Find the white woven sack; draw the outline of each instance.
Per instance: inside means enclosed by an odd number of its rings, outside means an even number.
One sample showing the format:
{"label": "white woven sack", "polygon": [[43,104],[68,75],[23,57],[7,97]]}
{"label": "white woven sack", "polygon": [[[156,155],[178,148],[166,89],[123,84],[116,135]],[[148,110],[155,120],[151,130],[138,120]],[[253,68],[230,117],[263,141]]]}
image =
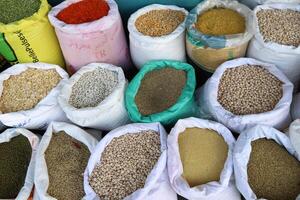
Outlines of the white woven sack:
{"label": "white woven sack", "polygon": [[[219,66],[215,72],[209,80],[205,84],[201,89],[199,93],[198,102],[199,107],[202,118],[211,118],[223,124],[234,132],[239,133],[257,124],[262,124],[272,126],[281,129],[288,127],[291,120],[290,113],[290,107],[292,99],[293,88],[292,84],[283,73],[272,64],[263,63],[254,59],[248,58],[240,58],[234,60],[228,61]],[[222,76],[226,69],[233,68],[246,64],[253,65],[259,65],[265,68],[272,74],[278,78],[282,83],[283,96],[272,111],[257,114],[245,115],[236,115],[224,109],[218,101],[218,88],[220,80]]]}
{"label": "white woven sack", "polygon": [[62,79],[55,88],[52,89],[47,96],[38,103],[34,108],[27,110],[17,112],[13,112],[4,114],[0,114],[0,121],[5,125],[9,127],[21,127],[29,129],[46,129],[49,123],[55,120],[66,121],[67,119],[64,113],[61,109],[58,103],[57,98],[62,85],[62,82],[68,79],[68,74],[60,67],[56,65],[49,64],[43,63],[28,63],[24,64],[19,64],[15,65],[0,73],[0,95],[3,90],[3,82],[8,79],[13,75],[17,75],[20,74],[29,68],[33,68],[45,70],[50,69],[55,69]]}
{"label": "white woven sack", "polygon": [[152,130],[158,132],[160,136],[161,148],[161,155],[159,159],[154,167],[148,176],[145,183],[144,188],[139,189],[130,195],[123,199],[126,200],[149,200],[160,199],[175,200],[177,199],[177,195],[172,189],[169,183],[167,168],[166,164],[167,162],[167,134],[163,126],[159,123],[153,123],[143,124],[138,123],[134,124],[130,124],[116,129],[107,134],[99,143],[93,152],[89,160],[88,165],[85,171],[84,178],[84,188],[87,196],[86,197],[87,200],[100,200],[100,199],[91,187],[89,183],[88,179],[92,172],[94,168],[100,161],[101,155],[105,148],[112,140],[114,138],[130,133],[136,133],[147,130]]}
{"label": "white woven sack", "polygon": [[25,136],[28,140],[32,148],[32,154],[30,162],[28,167],[26,176],[24,184],[15,200],[26,200],[29,198],[33,188],[34,180],[34,171],[36,159],[36,153],[39,143],[39,139],[36,135],[29,131],[25,129],[21,128],[11,128],[13,129],[8,129],[0,134],[0,143],[3,143],[8,142],[13,138],[18,136],[21,135]]}
{"label": "white woven sack", "polygon": [[57,133],[63,131],[70,136],[84,144],[89,150],[92,153],[98,142],[95,138],[80,128],[74,125],[62,122],[52,122],[48,127],[45,133],[40,142],[37,152],[35,170],[35,175],[34,179],[36,194],[34,197],[35,200],[58,200],[55,198],[50,196],[47,192],[49,185],[49,181],[47,165],[45,158],[45,153],[51,140],[53,133]]}
{"label": "white woven sack", "polygon": [[256,200],[257,197],[252,190],[248,182],[247,167],[250,158],[251,150],[251,142],[261,138],[272,139],[282,146],[285,147],[288,152],[299,160],[300,160],[300,156],[296,152],[289,139],[285,134],[271,127],[262,125],[258,125],[242,132],[237,141],[235,145],[233,156],[234,166],[234,170],[236,182],[237,187],[246,200]]}
{"label": "white woven sack", "polygon": [[[169,177],[171,184],[174,190],[180,195],[187,199],[192,200],[240,200],[240,195],[235,186],[233,178],[233,165],[232,154],[234,146],[235,140],[231,132],[224,126],[216,122],[194,118],[187,118],[178,121],[171,131],[168,137],[168,162],[167,162]],[[219,135],[223,137],[228,146],[228,156],[224,165],[224,168],[221,173],[220,177],[220,181],[215,181],[207,183],[202,185],[196,186],[191,188],[186,180],[182,176],[183,172],[183,168],[180,156],[178,141],[178,136],[188,128],[196,128],[203,128],[210,129],[216,131]]]}
{"label": "white woven sack", "polygon": [[254,11],[254,22],[253,26],[255,29],[255,36],[252,40],[248,48],[247,57],[255,58],[264,62],[275,64],[289,79],[297,88],[300,81],[300,46],[296,47],[283,45],[272,42],[264,42],[263,36],[261,35],[259,30],[258,21],[256,15],[257,12],[263,9],[289,9],[294,10],[300,12],[300,4],[293,4],[276,3],[272,4],[267,4],[256,7]]}
{"label": "white woven sack", "polygon": [[147,62],[151,60],[159,60],[164,59],[171,60],[184,61],[186,60],[185,45],[185,21],[180,24],[173,32],[169,34],[164,36],[156,37],[147,36],[143,34],[138,31],[135,25],[137,18],[146,13],[153,10],[163,10],[168,9],[181,11],[188,15],[188,13],[185,9],[176,6],[168,5],[153,4],[140,9],[131,15],[128,21],[128,25],[130,45],[130,50],[132,59],[136,67],[140,68]]}
{"label": "white woven sack", "polygon": [[296,119],[298,120],[293,121],[290,126],[289,129],[288,134],[290,138],[292,144],[299,156],[300,154],[300,119]]}
{"label": "white woven sack", "polygon": [[[100,63],[93,63],[83,67],[66,82],[65,82],[58,98],[59,103],[61,107],[68,117],[72,122],[81,126],[86,127],[104,130],[111,130],[118,127],[123,125],[129,122],[129,118],[125,107],[124,98],[124,94],[127,86],[127,82],[124,75],[123,70],[119,67],[110,64]],[[97,68],[101,68],[116,72],[118,75],[118,83],[116,87],[111,94],[107,97],[99,104],[95,107],[90,107],[78,109],[69,104],[69,100],[71,95],[73,86],[86,72],[90,72],[96,70]]]}

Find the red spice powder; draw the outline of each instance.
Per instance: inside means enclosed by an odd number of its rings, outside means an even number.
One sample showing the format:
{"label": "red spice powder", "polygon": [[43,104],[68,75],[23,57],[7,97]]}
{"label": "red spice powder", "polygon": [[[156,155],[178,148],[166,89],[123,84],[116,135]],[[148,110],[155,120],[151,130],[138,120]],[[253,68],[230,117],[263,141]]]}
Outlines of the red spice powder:
{"label": "red spice powder", "polygon": [[82,0],[67,7],[62,10],[58,13],[56,17],[60,20],[68,24],[79,24],[94,21],[108,15],[109,9],[109,7],[105,0]]}

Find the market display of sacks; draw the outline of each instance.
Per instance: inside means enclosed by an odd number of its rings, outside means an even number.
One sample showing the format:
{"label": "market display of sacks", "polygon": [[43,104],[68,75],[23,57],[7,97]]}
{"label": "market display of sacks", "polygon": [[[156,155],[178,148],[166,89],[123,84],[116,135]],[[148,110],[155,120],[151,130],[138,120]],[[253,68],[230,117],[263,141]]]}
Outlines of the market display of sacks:
{"label": "market display of sacks", "polygon": [[234,60],[228,61],[219,66],[213,75],[197,93],[197,98],[199,106],[201,118],[213,119],[223,124],[234,132],[239,133],[257,124],[262,124],[272,126],[278,128],[279,130],[287,127],[291,121],[290,112],[290,106],[292,101],[293,85],[287,78],[275,65],[265,63],[249,58],[240,58]]}
{"label": "market display of sacks", "polygon": [[[40,5],[36,12],[32,14],[32,15],[16,21],[12,21],[0,22],[0,54],[8,61],[12,64],[23,63],[38,62],[42,62],[54,64],[64,67],[65,65],[62,53],[57,39],[54,30],[49,21],[47,15],[51,7],[46,0],[41,0]],[[7,13],[7,16],[11,16],[13,13]]]}
{"label": "market display of sacks", "polygon": [[187,199],[198,200],[214,200],[218,199],[227,200],[240,200],[241,196],[235,186],[233,171],[233,160],[232,156],[235,140],[230,131],[224,126],[216,122],[193,118],[186,118],[178,121],[171,131],[168,137],[168,162],[167,162],[169,177],[172,187],[177,193]]}
{"label": "market display of sacks", "polygon": [[[190,12],[187,18],[186,26],[187,30],[186,39],[186,47],[189,58],[199,67],[211,73],[213,73],[219,65],[228,60],[245,56],[248,44],[253,35],[252,26],[253,20],[252,11],[246,6],[235,1],[225,0],[205,0],[198,4],[199,5]],[[236,20],[232,22],[234,18]],[[225,14],[221,12],[226,12]]]}
{"label": "market display of sacks", "polygon": [[255,36],[249,45],[247,53],[247,57],[255,58],[264,62],[275,64],[289,79],[294,84],[296,93],[300,82],[300,48],[299,31],[294,24],[300,19],[300,4],[275,3],[273,4],[267,4],[256,7],[254,11],[254,20]]}
{"label": "market display of sacks", "polygon": [[258,125],[241,133],[235,144],[233,156],[236,185],[239,190],[246,200],[269,199],[281,199],[298,200],[300,197],[299,191],[300,169],[299,167],[300,163],[300,155],[295,150],[289,138],[283,133],[271,127],[262,125]]}
{"label": "market display of sacks", "polygon": [[67,198],[70,199],[80,199],[84,197],[83,180],[83,174],[89,158],[98,142],[95,138],[80,128],[71,124],[60,122],[52,122],[47,129],[41,140],[37,150],[34,179],[35,187],[35,192],[34,199],[48,199],[50,200]]}
{"label": "market display of sacks", "polygon": [[29,129],[46,129],[49,123],[55,120],[66,121],[67,119],[63,111],[59,106],[57,98],[61,89],[63,82],[69,78],[68,74],[60,67],[56,65],[41,63],[28,63],[24,64],[17,64],[0,73],[0,91],[1,95],[0,102],[0,111],[1,109],[0,119],[1,123],[9,127],[21,127]]}
{"label": "market display of sacks", "polygon": [[147,62],[153,60],[161,60],[161,59],[182,61],[186,61],[185,44],[185,20],[188,13],[185,9],[176,6],[153,4],[140,9],[131,15],[128,21],[128,25],[131,57],[136,67],[140,68]]}
{"label": "market display of sacks", "polygon": [[[128,47],[127,45],[121,17],[118,10],[118,7],[114,0],[103,1],[99,6],[98,10],[104,9],[103,6],[108,7],[108,11],[107,16],[104,10],[103,12],[104,16],[93,21],[87,19],[84,24],[76,21],[74,23],[71,19],[81,19],[77,14],[76,9],[80,9],[80,5],[75,7],[74,4],[77,3],[87,4],[95,2],[96,3],[100,2],[90,1],[81,2],[81,0],[70,0],[63,2],[52,9],[48,16],[51,23],[55,28],[56,34],[58,38],[67,66],[69,72],[72,73],[76,72],[80,67],[93,62],[101,62],[110,63],[118,66],[122,66],[125,70],[129,68],[131,64]],[[71,5],[72,7],[70,12],[71,18],[65,18],[71,20],[70,24],[64,22],[58,19],[59,13],[64,11],[64,9],[68,9]],[[92,5],[85,6],[81,5],[84,10],[81,14],[86,15],[96,10],[88,10],[93,9]]]}
{"label": "market display of sacks", "polygon": [[127,81],[125,78],[122,68],[110,64],[100,63],[93,63],[83,67],[78,71],[67,81],[63,85],[58,98],[58,102],[68,118],[74,123],[84,127],[86,127],[104,130],[111,130],[120,126],[124,125],[130,121],[125,106],[125,93],[127,86]]}
{"label": "market display of sacks", "polygon": [[192,66],[188,64],[176,61],[160,60],[162,61],[151,61],[144,65],[139,72],[128,85],[125,96],[126,109],[130,118],[133,122],[142,122],[146,123],[155,122],[160,122],[164,125],[170,125],[175,123],[179,119],[187,117],[196,116],[198,111],[194,95],[196,85],[195,72]]}
{"label": "market display of sacks", "polygon": [[36,153],[39,143],[39,139],[36,135],[29,131],[25,129],[21,128],[13,128],[6,130],[0,134],[0,150],[1,154],[0,167],[1,165],[0,175],[1,179],[0,184],[0,199],[13,200],[23,200],[29,198],[34,184],[33,180],[34,176],[34,170],[36,159]]}
{"label": "market display of sacks", "polygon": [[[161,123],[149,123],[147,124],[131,124],[120,127],[108,133],[98,144],[91,156],[84,174],[84,187],[86,194],[86,199],[92,200],[101,199],[117,199],[140,200],[166,199],[171,200],[177,200],[177,195],[172,189],[169,182],[167,168],[167,134]],[[120,170],[123,172],[120,177]]]}

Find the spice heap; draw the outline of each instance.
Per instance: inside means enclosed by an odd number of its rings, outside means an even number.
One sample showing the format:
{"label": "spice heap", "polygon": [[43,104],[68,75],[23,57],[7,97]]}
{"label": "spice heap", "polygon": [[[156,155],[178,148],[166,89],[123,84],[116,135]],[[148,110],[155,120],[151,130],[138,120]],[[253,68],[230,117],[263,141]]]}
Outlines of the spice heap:
{"label": "spice heap", "polygon": [[32,68],[30,68],[18,75],[13,75],[8,79],[3,82],[3,89],[2,94],[0,98],[0,111],[3,113],[17,112],[23,110],[28,110],[34,108],[42,99],[46,97],[53,88],[56,87],[59,82],[62,78],[56,71],[55,69],[44,70]]}
{"label": "spice heap", "polygon": [[261,66],[253,65],[243,65],[238,67],[227,69],[222,76],[219,84],[218,93],[218,102],[227,110],[237,115],[241,115],[256,114],[265,112],[273,110],[276,105],[282,97],[283,93],[282,88],[282,82],[269,72]]}
{"label": "spice heap", "polygon": [[87,147],[82,143],[74,139],[63,131],[56,134],[53,134],[49,145],[45,153],[45,160],[46,160],[49,177],[49,185],[47,193],[51,196],[57,199],[62,200],[80,200],[84,196],[83,181],[83,175],[84,171],[89,159],[90,153]]}
{"label": "spice heap", "polygon": [[274,42],[279,44],[293,46],[298,47],[300,44],[300,12],[286,9],[287,10],[271,9],[266,10],[261,10],[257,12],[257,16],[260,33],[261,33],[266,43],[267,42]]}
{"label": "spice heap", "polygon": [[228,35],[244,33],[246,28],[246,24],[244,16],[243,16],[236,11],[231,9],[225,8],[214,8],[209,10],[198,16],[198,19],[196,23],[196,29],[202,33],[208,35],[220,36],[223,35]]}
{"label": "spice heap", "polygon": [[102,154],[100,163],[94,169],[89,179],[89,182],[91,186],[97,194],[102,200],[108,200],[110,199],[119,200],[123,199],[137,190],[143,188],[148,175],[153,168],[161,154],[160,147],[160,138],[158,133],[151,130],[135,133],[130,133],[113,139],[105,149]]}
{"label": "spice heap", "polygon": [[184,87],[185,87],[187,79],[186,76],[186,72],[182,70],[177,70],[168,66],[167,68],[160,69],[152,71],[146,74],[142,81],[139,89],[135,98],[135,102],[141,114],[146,116],[152,114],[161,112],[169,108],[175,104],[180,96]]}
{"label": "spice heap", "polygon": [[110,8],[105,0],[82,0],[67,7],[62,10],[58,13],[56,17],[60,20],[68,24],[79,24],[83,23],[90,22],[101,19],[102,17],[107,16]]}
{"label": "spice heap", "polygon": [[212,181],[219,181],[221,173],[224,167],[225,162],[227,158],[228,150],[228,146],[222,137],[216,132],[212,130],[199,128],[187,128],[184,132],[180,133],[178,140],[181,160],[183,167],[183,176],[187,181],[191,187],[200,185],[205,184]]}
{"label": "spice heap", "polygon": [[76,108],[96,107],[99,104],[107,97],[111,94],[116,87],[118,83],[118,75],[116,72],[101,68],[97,68],[99,69],[93,71],[84,73],[78,81],[73,85],[72,90],[69,101],[69,104]]}
{"label": "spice heap", "polygon": [[0,3],[0,23],[8,24],[31,16],[39,10],[41,4],[41,0],[1,0]]}
{"label": "spice heap", "polygon": [[150,11],[145,14],[138,17],[135,23],[135,25],[138,31],[143,34],[148,36],[157,37],[167,35],[173,32],[180,24],[184,22],[186,16],[184,12],[176,10],[166,9],[162,9],[164,10],[154,10]]}
{"label": "spice heap", "polygon": [[20,191],[24,184],[27,172],[28,167],[30,162],[32,151],[31,145],[26,137],[20,134],[19,136],[12,138],[9,142],[1,143],[0,146],[0,199],[15,199]]}
{"label": "spice heap", "polygon": [[289,200],[296,199],[297,195],[300,194],[300,162],[295,158],[288,153],[286,149],[278,144],[273,140],[269,140],[264,138],[256,140],[251,143],[252,149],[248,166],[248,179],[250,186],[258,198],[261,199],[261,198],[271,200]]}

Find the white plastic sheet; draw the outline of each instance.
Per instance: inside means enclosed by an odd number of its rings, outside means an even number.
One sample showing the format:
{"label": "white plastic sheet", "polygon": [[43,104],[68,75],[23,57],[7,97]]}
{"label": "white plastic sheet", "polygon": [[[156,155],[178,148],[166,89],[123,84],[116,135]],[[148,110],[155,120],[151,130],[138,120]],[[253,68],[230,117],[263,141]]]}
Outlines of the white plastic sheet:
{"label": "white plastic sheet", "polygon": [[62,79],[55,88],[52,89],[47,96],[38,103],[34,108],[27,110],[2,114],[0,114],[0,121],[5,125],[9,127],[21,127],[29,129],[46,129],[49,123],[54,120],[67,121],[67,119],[64,113],[58,104],[57,97],[61,88],[63,81],[67,80],[69,76],[62,68],[56,65],[49,64],[43,63],[28,63],[24,64],[19,64],[15,65],[0,73],[0,95],[3,90],[3,82],[8,79],[13,75],[18,75],[30,68],[43,69],[41,70],[55,69],[58,74],[62,77]]}
{"label": "white plastic sheet", "polygon": [[86,194],[86,199],[91,200],[100,200],[100,199],[90,186],[88,179],[92,172],[95,166],[99,163],[101,159],[101,155],[107,145],[111,142],[113,138],[121,136],[130,133],[136,133],[147,130],[151,130],[156,131],[160,135],[161,149],[161,155],[159,159],[154,167],[148,176],[145,183],[144,188],[139,189],[130,195],[125,198],[125,200],[149,200],[160,199],[175,200],[177,199],[177,195],[172,189],[169,183],[167,168],[167,134],[163,127],[160,123],[155,123],[141,124],[135,123],[137,124],[130,124],[116,129],[107,134],[99,143],[93,152],[88,163],[84,176],[84,187]]}
{"label": "white plastic sheet", "polygon": [[[240,195],[235,186],[233,178],[233,163],[232,156],[235,140],[231,132],[224,126],[216,122],[194,118],[186,118],[178,121],[175,126],[171,131],[168,137],[168,164],[167,162],[169,177],[170,181],[173,188],[177,193],[187,199],[196,200],[240,200]],[[195,128],[193,127],[201,128],[205,128],[210,129],[216,131],[219,135],[223,137],[228,146],[228,156],[225,163],[224,168],[221,173],[220,181],[215,181],[205,184],[197,186],[191,188],[187,182],[182,176],[183,172],[183,168],[180,156],[178,142],[178,136],[188,128]]]}
{"label": "white plastic sheet", "polygon": [[[214,119],[219,122],[223,124],[230,129],[235,132],[240,133],[245,130],[257,124],[262,124],[277,127],[275,128],[282,129],[288,127],[291,120],[290,113],[290,107],[292,99],[293,88],[292,84],[283,73],[272,64],[263,63],[254,59],[248,58],[241,58],[239,59],[232,60],[224,63],[220,66],[218,68],[212,76],[200,90],[198,93],[199,95],[198,100],[198,104],[200,108],[201,117]],[[283,84],[282,85],[283,96],[272,111],[257,114],[245,115],[236,115],[224,109],[218,101],[218,88],[220,80],[222,76],[226,69],[233,68],[246,64],[253,65],[259,65],[263,67],[268,70],[271,74],[275,75]]]}
{"label": "white plastic sheet", "polygon": [[21,128],[11,128],[13,129],[8,129],[0,134],[0,143],[8,142],[13,138],[18,136],[21,135],[25,136],[28,140],[32,148],[32,153],[30,162],[28,167],[26,176],[24,184],[15,200],[27,200],[30,196],[34,183],[34,173],[36,158],[36,153],[39,143],[39,139],[36,135],[29,131],[25,129]]}

